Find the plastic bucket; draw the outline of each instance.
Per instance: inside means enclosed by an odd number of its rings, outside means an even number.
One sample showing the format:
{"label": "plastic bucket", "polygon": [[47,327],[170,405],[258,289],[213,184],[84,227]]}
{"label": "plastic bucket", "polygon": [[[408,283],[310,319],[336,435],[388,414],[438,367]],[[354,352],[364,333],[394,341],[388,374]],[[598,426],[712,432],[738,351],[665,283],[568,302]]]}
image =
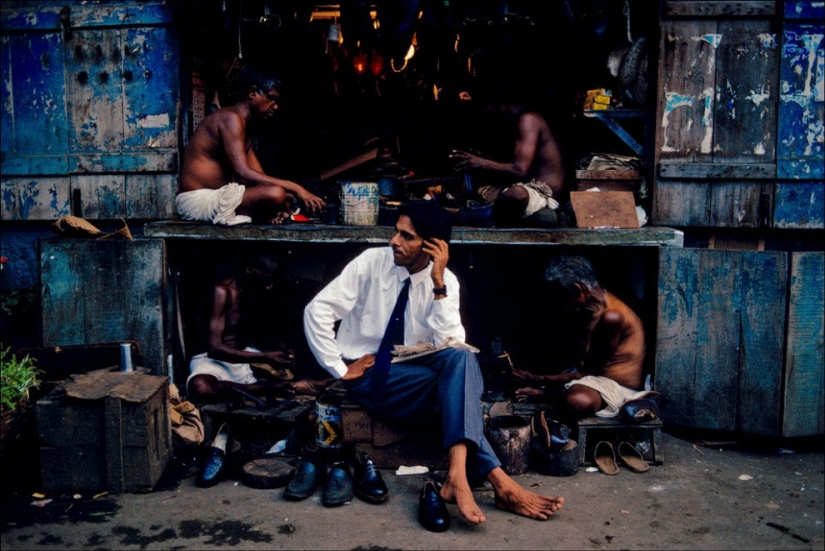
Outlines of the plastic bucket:
{"label": "plastic bucket", "polygon": [[374,182],[362,182],[347,181],[341,182],[340,199],[341,222],[346,225],[367,226],[374,226],[378,224],[379,204],[379,195],[378,184]]}
{"label": "plastic bucket", "polygon": [[333,400],[321,397],[316,400],[315,405],[315,413],[316,443],[320,448],[335,449],[341,448],[343,439],[343,432],[342,411],[339,403],[331,403]]}

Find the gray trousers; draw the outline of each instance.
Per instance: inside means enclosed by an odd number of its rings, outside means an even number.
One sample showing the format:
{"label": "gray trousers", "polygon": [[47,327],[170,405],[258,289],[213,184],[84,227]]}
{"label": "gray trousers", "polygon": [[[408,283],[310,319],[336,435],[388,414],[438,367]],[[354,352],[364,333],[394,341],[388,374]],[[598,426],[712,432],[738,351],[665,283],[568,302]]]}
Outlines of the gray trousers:
{"label": "gray trousers", "polygon": [[449,349],[409,362],[391,364],[385,391],[380,399],[374,399],[371,393],[372,370],[368,369],[361,378],[343,382],[349,396],[373,415],[390,426],[425,441],[439,440],[444,449],[462,441],[468,444],[467,470],[469,481],[474,485],[482,482],[489,472],[501,465],[485,436],[480,400],[483,390],[483,379],[474,353],[461,349]]}

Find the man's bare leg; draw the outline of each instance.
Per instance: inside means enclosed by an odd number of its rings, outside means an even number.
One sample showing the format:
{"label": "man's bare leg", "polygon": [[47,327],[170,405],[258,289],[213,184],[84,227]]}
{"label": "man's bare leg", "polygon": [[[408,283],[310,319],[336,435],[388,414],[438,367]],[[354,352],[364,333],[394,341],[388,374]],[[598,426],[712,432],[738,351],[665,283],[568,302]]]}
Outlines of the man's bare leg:
{"label": "man's bare leg", "polygon": [[468,481],[466,470],[467,450],[467,444],[462,441],[450,447],[449,454],[449,468],[446,480],[442,487],[440,494],[445,501],[456,504],[460,513],[469,523],[476,524],[486,522],[486,518],[474,499],[473,493]]}
{"label": "man's bare leg", "polygon": [[564,497],[555,497],[537,494],[523,488],[503,471],[502,467],[497,467],[488,474],[488,479],[495,490],[495,503],[498,508],[530,518],[545,520],[563,507]]}

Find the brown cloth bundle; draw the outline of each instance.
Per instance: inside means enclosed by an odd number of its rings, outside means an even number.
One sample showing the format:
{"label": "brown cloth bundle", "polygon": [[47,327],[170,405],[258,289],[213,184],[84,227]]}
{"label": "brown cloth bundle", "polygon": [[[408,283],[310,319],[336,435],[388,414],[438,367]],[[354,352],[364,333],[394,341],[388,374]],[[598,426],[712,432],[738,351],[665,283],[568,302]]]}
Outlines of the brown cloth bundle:
{"label": "brown cloth bundle", "polygon": [[69,215],[65,215],[54,222],[51,227],[51,232],[62,237],[83,238],[108,239],[116,239],[133,240],[132,235],[124,219],[120,218],[123,227],[112,233],[105,233],[83,218]]}

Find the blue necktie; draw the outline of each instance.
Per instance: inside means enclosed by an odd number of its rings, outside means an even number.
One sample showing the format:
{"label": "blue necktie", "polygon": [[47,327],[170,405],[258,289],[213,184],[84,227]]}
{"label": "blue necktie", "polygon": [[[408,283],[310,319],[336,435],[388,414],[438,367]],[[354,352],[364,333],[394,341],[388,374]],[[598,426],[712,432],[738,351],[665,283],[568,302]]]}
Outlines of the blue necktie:
{"label": "blue necktie", "polygon": [[404,315],[409,295],[410,279],[407,278],[398,297],[377,353],[373,371],[371,385],[373,399],[380,399],[383,395],[391,362],[391,353],[395,344],[404,344]]}

